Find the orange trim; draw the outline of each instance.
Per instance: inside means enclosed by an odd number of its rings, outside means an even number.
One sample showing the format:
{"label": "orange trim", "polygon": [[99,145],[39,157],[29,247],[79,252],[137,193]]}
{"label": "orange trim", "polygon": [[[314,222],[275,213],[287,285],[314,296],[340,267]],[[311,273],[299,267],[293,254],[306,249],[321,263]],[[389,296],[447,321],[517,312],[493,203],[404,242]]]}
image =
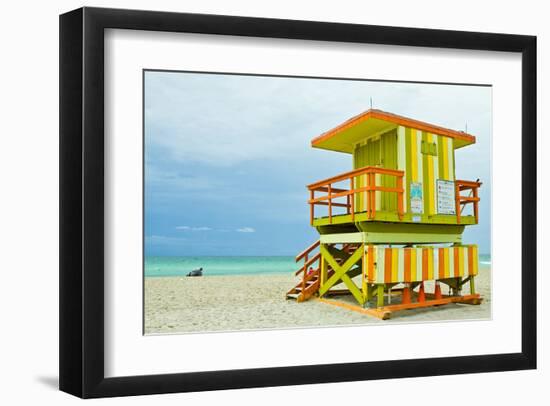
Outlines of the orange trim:
{"label": "orange trim", "polygon": [[410,248],[405,248],[404,251],[404,282],[411,282],[411,263],[410,252]]}
{"label": "orange trim", "polygon": [[360,313],[370,315],[385,320],[391,317],[392,312],[408,309],[420,308],[443,305],[451,303],[460,303],[473,304],[477,305],[481,303],[482,299],[479,294],[460,296],[444,296],[440,299],[431,299],[431,294],[425,294],[425,296],[430,297],[431,300],[426,300],[422,302],[403,303],[394,305],[389,305],[375,309],[369,309],[335,300],[330,300],[322,298],[316,298],[317,301],[327,304],[332,305]]}
{"label": "orange trim", "polygon": [[[307,185],[308,190],[314,190],[318,191],[327,192],[329,188],[325,188],[327,185],[340,182],[344,180],[365,174],[377,174],[397,176],[404,176],[404,171],[400,170],[396,170],[372,166],[367,166],[350,171]],[[339,189],[339,191],[345,191],[345,189]]]}
{"label": "orange trim", "polygon": [[[431,299],[430,296],[434,296],[429,294],[424,294],[425,300],[423,301],[415,302],[407,304],[403,304],[387,305],[376,310],[381,311],[387,311],[392,312],[401,310],[419,308],[442,305],[452,303],[463,303],[480,304],[483,299],[481,298],[479,294],[459,296],[444,296],[440,299]],[[426,300],[428,297],[431,300]]]}
{"label": "orange trim", "polygon": [[456,139],[472,143],[476,143],[476,137],[470,134],[442,127],[436,125],[402,116],[395,114],[374,109],[370,109],[350,119],[330,130],[318,136],[311,141],[311,145],[315,146],[322,142],[327,140],[338,133],[356,125],[371,118],[383,120],[395,123],[395,124],[413,128]]}
{"label": "orange trim", "polygon": [[428,250],[427,248],[423,248],[422,251],[422,280],[428,280]]}
{"label": "orange trim", "polygon": [[389,318],[391,313],[387,311],[382,311],[375,309],[370,309],[361,307],[346,303],[334,300],[329,300],[322,298],[315,299],[323,303],[335,306],[349,310],[368,315],[376,317],[384,320]]}
{"label": "orange trim", "polygon": [[473,246],[469,246],[468,249],[468,275],[463,275],[466,276],[471,276],[469,275],[473,274]]}

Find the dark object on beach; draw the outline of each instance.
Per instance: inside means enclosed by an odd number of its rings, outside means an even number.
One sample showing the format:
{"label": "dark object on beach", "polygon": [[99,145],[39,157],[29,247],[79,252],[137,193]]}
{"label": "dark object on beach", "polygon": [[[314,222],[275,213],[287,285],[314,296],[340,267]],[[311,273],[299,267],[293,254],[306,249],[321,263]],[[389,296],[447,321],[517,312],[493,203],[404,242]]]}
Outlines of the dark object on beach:
{"label": "dark object on beach", "polygon": [[191,277],[202,276],[203,272],[203,268],[202,267],[194,270],[193,270],[186,275],[189,277]]}

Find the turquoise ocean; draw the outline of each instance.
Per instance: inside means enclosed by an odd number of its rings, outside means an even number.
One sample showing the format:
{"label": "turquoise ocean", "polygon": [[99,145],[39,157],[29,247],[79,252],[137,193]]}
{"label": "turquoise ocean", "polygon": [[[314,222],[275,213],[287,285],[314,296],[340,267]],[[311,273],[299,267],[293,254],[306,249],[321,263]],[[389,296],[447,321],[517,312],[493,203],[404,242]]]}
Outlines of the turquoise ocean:
{"label": "turquoise ocean", "polygon": [[[147,256],[145,259],[145,277],[152,277],[183,276],[192,270],[202,267],[205,276],[232,275],[269,274],[286,274],[294,272],[299,268],[300,264],[296,264],[293,256],[190,256],[186,257],[182,256]],[[486,268],[490,267],[491,261],[490,255],[484,254],[480,254],[480,268]]]}

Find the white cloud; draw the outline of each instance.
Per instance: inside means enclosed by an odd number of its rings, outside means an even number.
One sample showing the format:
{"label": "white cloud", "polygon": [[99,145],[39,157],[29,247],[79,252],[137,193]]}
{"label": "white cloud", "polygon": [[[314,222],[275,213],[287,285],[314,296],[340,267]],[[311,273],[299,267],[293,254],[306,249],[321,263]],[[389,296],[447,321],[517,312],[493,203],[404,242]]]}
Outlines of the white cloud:
{"label": "white cloud", "polygon": [[[471,133],[483,137],[487,132],[487,119],[477,123],[476,116],[482,113],[490,114],[490,88],[484,87],[336,80],[256,77],[252,76],[158,73],[146,75],[146,147],[156,147],[166,155],[164,159],[225,167],[252,160],[270,160],[296,162],[309,147],[312,138],[369,108],[372,97],[373,107],[456,129],[464,129],[466,122]],[[186,188],[203,188],[211,185],[203,179],[184,179]]]}
{"label": "white cloud", "polygon": [[145,237],[146,243],[153,246],[174,245],[179,245],[187,243],[188,239],[180,237],[172,237],[161,235],[150,235]]}
{"label": "white cloud", "polygon": [[244,233],[254,233],[256,230],[254,228],[250,227],[241,227],[243,228],[239,228],[235,231],[239,232]]}
{"label": "white cloud", "polygon": [[176,230],[187,231],[211,231],[212,229],[213,228],[202,226],[198,227],[184,226],[178,226],[177,225]]}

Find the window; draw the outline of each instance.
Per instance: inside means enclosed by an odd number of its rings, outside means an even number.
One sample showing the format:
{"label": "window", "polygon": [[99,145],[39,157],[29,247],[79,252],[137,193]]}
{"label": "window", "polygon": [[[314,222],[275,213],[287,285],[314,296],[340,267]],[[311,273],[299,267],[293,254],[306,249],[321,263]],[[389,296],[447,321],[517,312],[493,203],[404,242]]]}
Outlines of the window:
{"label": "window", "polygon": [[422,141],[421,146],[421,152],[424,154],[428,155],[437,156],[437,143],[433,142]]}

